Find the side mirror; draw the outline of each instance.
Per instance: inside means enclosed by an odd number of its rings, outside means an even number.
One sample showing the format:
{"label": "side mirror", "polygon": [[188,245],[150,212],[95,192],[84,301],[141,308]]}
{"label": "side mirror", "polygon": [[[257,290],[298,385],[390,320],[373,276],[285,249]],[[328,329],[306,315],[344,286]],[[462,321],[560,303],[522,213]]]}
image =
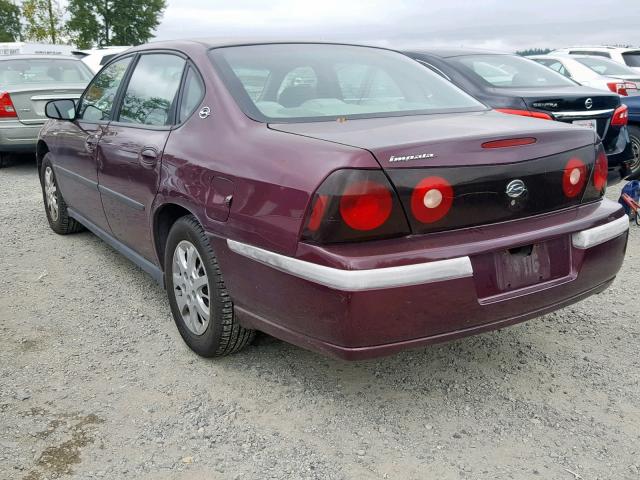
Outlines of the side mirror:
{"label": "side mirror", "polygon": [[62,99],[47,102],[45,109],[45,116],[51,119],[73,121],[76,117],[76,105],[74,100],[68,99]]}

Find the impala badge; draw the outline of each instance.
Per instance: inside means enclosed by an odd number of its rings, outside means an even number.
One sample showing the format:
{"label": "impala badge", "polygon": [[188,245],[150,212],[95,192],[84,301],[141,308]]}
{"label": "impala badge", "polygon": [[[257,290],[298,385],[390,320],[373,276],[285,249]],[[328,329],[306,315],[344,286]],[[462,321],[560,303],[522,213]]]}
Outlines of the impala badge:
{"label": "impala badge", "polygon": [[592,98],[587,98],[585,101],[585,105],[586,109],[591,109],[593,105],[593,101]]}
{"label": "impala badge", "polygon": [[519,179],[515,179],[515,180],[510,181],[506,188],[506,192],[507,196],[513,199],[519,198],[523,196],[527,191],[526,186],[523,181]]}
{"label": "impala badge", "polygon": [[430,153],[425,153],[421,154],[402,156],[393,156],[393,155],[389,158],[389,162],[405,162],[414,160],[435,158],[437,155]]}
{"label": "impala badge", "polygon": [[199,112],[199,116],[201,119],[205,119],[209,117],[211,113],[211,111],[210,107],[204,106]]}

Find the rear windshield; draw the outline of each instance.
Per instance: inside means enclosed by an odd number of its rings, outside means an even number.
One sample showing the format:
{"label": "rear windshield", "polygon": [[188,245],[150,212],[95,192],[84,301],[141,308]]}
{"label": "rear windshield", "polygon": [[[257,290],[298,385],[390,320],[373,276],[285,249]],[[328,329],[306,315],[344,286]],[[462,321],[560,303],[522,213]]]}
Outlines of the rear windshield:
{"label": "rear windshield", "polygon": [[640,51],[636,51],[638,52],[633,52],[623,53],[622,55],[625,62],[628,66],[633,67],[640,67]]}
{"label": "rear windshield", "polygon": [[294,122],[351,118],[365,118],[481,110],[487,107],[428,69],[401,54],[381,49],[338,45],[300,44],[272,44],[221,48],[211,50],[211,56],[231,93],[248,116],[260,121]]}
{"label": "rear windshield", "polygon": [[632,75],[636,73],[627,67],[611,60],[599,57],[591,57],[589,58],[575,58],[575,60],[599,74],[607,76],[624,75]]}
{"label": "rear windshield", "polygon": [[575,83],[562,75],[532,60],[514,55],[485,55],[470,55],[450,58],[449,61],[456,64],[471,77],[482,81],[491,86],[522,88],[576,86]]}
{"label": "rear windshield", "polygon": [[89,69],[79,60],[59,59],[19,59],[17,60],[10,60],[0,61],[0,87],[6,85],[58,84],[71,83],[87,83],[91,79],[93,75]]}

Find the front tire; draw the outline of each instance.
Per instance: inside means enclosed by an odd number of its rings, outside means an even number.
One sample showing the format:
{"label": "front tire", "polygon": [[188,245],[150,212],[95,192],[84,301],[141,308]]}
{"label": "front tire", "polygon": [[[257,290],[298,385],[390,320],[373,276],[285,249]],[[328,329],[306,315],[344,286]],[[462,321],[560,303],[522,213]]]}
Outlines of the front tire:
{"label": "front tire", "polygon": [[628,129],[634,155],[634,159],[630,167],[630,173],[628,177],[629,180],[638,179],[640,178],[640,126],[630,125],[629,124]]}
{"label": "front tire", "polygon": [[253,340],[255,332],[240,325],[235,318],[233,304],[227,292],[218,263],[202,227],[193,216],[185,216],[176,221],[169,232],[165,252],[165,283],[174,320],[183,339],[194,352],[204,357],[213,357],[222,356],[237,352]]}
{"label": "front tire", "polygon": [[40,175],[44,203],[47,219],[52,230],[61,235],[71,234],[82,230],[83,226],[68,215],[67,206],[58,185],[53,167],[49,158],[50,154],[46,153],[42,163]]}

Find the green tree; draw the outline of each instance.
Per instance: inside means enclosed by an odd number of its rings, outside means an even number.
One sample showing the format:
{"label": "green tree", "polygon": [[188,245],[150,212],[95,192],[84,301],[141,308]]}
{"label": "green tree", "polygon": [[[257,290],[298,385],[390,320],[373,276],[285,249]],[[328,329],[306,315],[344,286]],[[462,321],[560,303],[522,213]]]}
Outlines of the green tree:
{"label": "green tree", "polygon": [[152,38],[154,29],[158,26],[166,5],[166,0],[69,0],[68,8],[70,19],[67,26],[78,48],[90,48],[94,46],[125,45],[137,45],[146,42]]}
{"label": "green tree", "polygon": [[22,11],[25,22],[25,36],[28,40],[37,41],[47,41],[54,44],[62,42],[65,36],[65,30],[62,11],[59,4],[56,0],[24,0],[22,3]]}
{"label": "green tree", "polygon": [[525,56],[534,55],[544,55],[552,51],[552,49],[546,48],[529,48],[531,49],[521,50],[516,52],[517,55]]}
{"label": "green tree", "polygon": [[0,42],[12,42],[20,40],[21,34],[20,9],[10,1],[6,0],[0,0]]}

